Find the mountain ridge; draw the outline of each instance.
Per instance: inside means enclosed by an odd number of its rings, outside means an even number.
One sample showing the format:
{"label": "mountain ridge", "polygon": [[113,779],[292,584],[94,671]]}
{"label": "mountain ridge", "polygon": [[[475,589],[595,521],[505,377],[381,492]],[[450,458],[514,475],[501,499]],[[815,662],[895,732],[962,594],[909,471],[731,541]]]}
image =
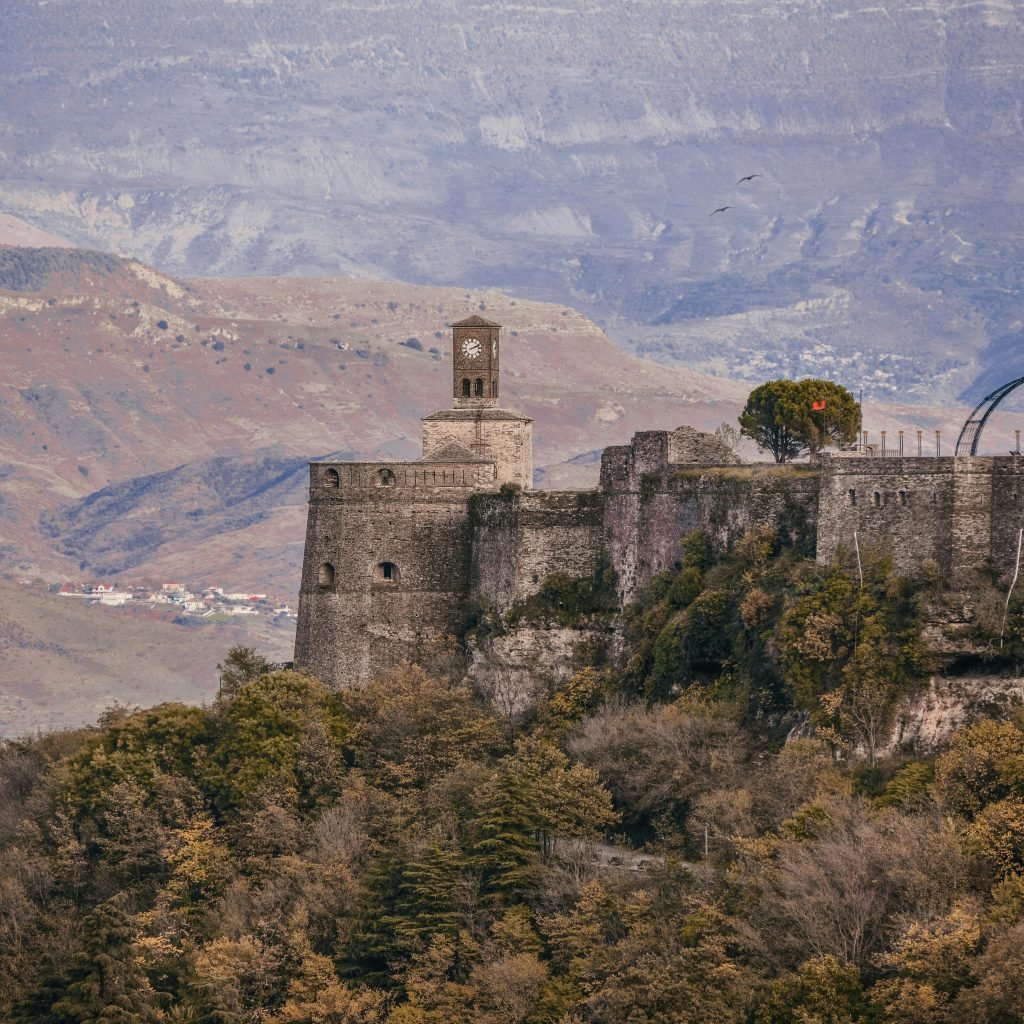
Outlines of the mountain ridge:
{"label": "mountain ridge", "polygon": [[0,51],[0,89],[10,98],[0,130],[0,210],[75,243],[133,255],[175,275],[346,275],[503,291],[578,307],[626,349],[657,361],[745,379],[844,371],[875,400],[970,402],[1024,349],[1019,312],[1024,146],[1021,136],[1024,26],[1019,8],[961,0],[888,7],[864,0],[676,5],[566,0],[555,8],[393,1],[385,4],[140,2],[127,9],[108,0],[68,0],[10,14]]}

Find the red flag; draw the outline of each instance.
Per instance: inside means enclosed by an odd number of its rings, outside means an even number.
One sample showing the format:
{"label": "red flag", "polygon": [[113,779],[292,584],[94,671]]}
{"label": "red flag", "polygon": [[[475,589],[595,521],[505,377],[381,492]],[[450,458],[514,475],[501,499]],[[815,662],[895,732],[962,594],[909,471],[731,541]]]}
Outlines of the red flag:
{"label": "red flag", "polygon": [[812,402],[812,410],[817,411],[823,411],[826,407],[826,400],[822,399],[820,400],[816,400]]}

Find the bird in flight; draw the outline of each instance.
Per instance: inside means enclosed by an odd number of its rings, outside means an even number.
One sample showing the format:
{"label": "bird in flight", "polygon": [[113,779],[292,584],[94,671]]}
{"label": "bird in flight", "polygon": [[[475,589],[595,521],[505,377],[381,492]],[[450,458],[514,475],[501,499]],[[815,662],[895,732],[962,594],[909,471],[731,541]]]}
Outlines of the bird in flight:
{"label": "bird in flight", "polygon": [[756,178],[763,176],[759,174],[752,174],[741,178],[737,183],[737,185],[747,181],[750,181]]}
{"label": "bird in flight", "polygon": [[708,217],[714,216],[714,215],[725,211],[732,208],[731,206],[724,206],[719,208],[718,208],[711,213]]}

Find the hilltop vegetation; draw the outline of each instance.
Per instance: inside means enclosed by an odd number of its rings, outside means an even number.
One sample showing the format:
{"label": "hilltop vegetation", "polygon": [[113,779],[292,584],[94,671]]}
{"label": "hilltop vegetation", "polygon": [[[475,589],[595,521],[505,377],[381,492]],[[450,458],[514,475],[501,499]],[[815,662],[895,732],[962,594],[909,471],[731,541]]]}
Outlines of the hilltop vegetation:
{"label": "hilltop vegetation", "polygon": [[[405,1024],[643,1022],[1007,1022],[1024,1020],[1024,717],[984,721],[961,731],[937,759],[889,760],[871,754],[865,708],[883,716],[893,697],[918,685],[926,661],[919,628],[933,583],[898,579],[882,559],[870,559],[861,582],[842,567],[817,567],[763,534],[750,535],[718,564],[700,534],[688,538],[681,567],[656,581],[630,616],[623,656],[584,666],[525,719],[499,715],[441,666],[457,664],[440,650],[357,691],[330,693],[316,680],[270,667],[251,652],[235,648],[223,664],[221,696],[208,708],[167,704],[145,711],[110,710],[97,727],[7,744],[0,758],[0,1017],[18,1022],[159,1021]],[[798,711],[815,719],[818,736],[781,743],[779,714]],[[608,613],[562,585],[547,590],[553,609],[569,593],[573,615]],[[1013,609],[1008,634],[1020,637],[1020,610]]]}
{"label": "hilltop vegetation", "polygon": [[115,256],[96,251],[46,247],[40,248],[15,248],[0,246],[0,290],[39,292],[44,286],[56,284],[62,276],[67,275],[77,278],[83,271],[90,270],[109,275],[122,270],[125,261]]}

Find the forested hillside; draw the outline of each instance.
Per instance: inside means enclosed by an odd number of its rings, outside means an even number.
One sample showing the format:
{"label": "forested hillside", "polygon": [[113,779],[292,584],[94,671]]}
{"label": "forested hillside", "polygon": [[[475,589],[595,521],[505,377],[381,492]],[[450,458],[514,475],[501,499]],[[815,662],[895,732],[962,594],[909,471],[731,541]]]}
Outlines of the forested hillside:
{"label": "forested hillside", "polygon": [[[896,699],[919,688],[938,653],[925,628],[947,598],[936,578],[901,579],[882,558],[866,558],[862,569],[819,566],[758,532],[717,563],[700,533],[687,538],[680,567],[656,580],[639,605],[627,610],[623,651],[586,650],[573,677],[526,715],[499,714],[462,679],[462,649],[454,640],[363,689],[336,694],[294,671],[273,671],[252,652],[235,648],[223,663],[221,697],[209,708],[170,704],[136,713],[114,708],[97,727],[7,744],[0,755],[0,1018],[19,1022],[158,1021],[390,1024],[648,1022],[1008,1022],[1024,1020],[1024,720],[1019,711],[966,726],[938,756],[880,757],[878,743]],[[613,616],[597,578],[580,581],[552,578],[517,621]],[[980,648],[1004,626],[980,590],[969,642]],[[1003,667],[1018,659],[1024,618],[1012,605],[1004,630]],[[470,632],[502,628],[482,608],[465,622]],[[807,739],[785,738],[798,721]]]}

